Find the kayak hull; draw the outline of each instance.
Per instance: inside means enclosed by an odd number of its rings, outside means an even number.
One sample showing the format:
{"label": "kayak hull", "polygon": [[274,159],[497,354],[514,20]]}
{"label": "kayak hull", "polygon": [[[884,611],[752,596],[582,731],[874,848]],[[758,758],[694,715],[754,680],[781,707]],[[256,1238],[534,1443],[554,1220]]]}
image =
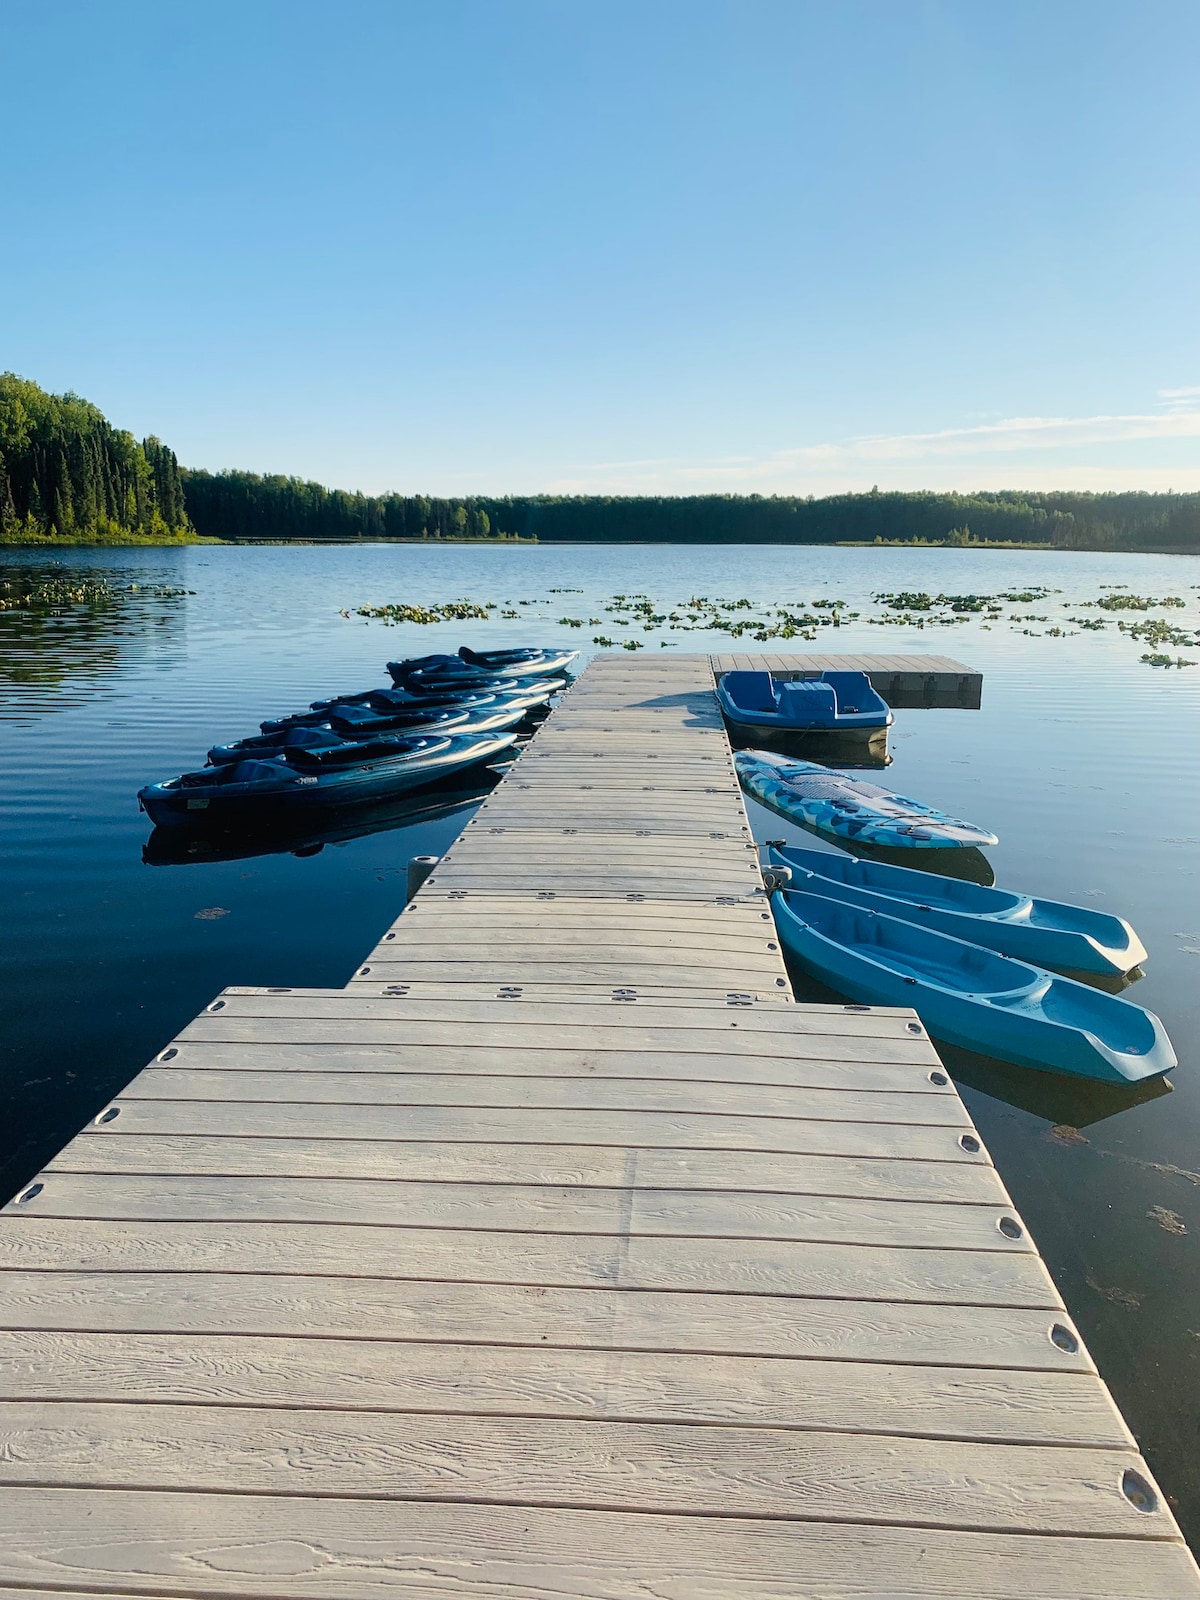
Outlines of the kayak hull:
{"label": "kayak hull", "polygon": [[[411,756],[374,760],[330,770],[298,767],[287,761],[247,761],[144,787],[139,793],[139,802],[156,826],[251,824],[332,808],[383,802],[488,763],[515,743],[515,735],[507,731],[449,736],[428,742],[436,748]],[[209,784],[194,780],[211,777]]]}
{"label": "kayak hull", "polygon": [[1146,960],[1146,949],[1132,928],[1121,918],[1082,908],[955,880],[940,879],[919,871],[789,846],[769,849],[770,864],[790,867],[796,887],[934,929],[1039,966],[1109,976],[1122,976]]}
{"label": "kayak hull", "polygon": [[1113,1083],[1133,1083],[1164,1074],[1176,1066],[1176,1056],[1162,1024],[1155,1015],[1117,997],[950,936],[801,890],[776,892],[771,901],[781,944],[796,964],[852,1000],[868,1004],[913,1008],[931,1035],[962,1048],[1027,1067]]}
{"label": "kayak hull", "polygon": [[742,787],[757,800],[792,821],[847,842],[908,849],[942,849],[990,846],[999,842],[994,834],[919,802],[813,762],[789,759],[761,750],[737,752],[734,762]]}

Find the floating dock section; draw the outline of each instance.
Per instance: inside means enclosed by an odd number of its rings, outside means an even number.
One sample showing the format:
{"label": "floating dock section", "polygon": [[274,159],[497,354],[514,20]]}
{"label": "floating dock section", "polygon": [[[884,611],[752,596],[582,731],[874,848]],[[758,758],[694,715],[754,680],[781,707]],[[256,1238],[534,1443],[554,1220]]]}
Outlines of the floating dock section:
{"label": "floating dock section", "polygon": [[893,708],[944,707],[979,709],[981,704],[982,674],[950,658],[933,655],[833,654],[727,653],[711,656],[712,668],[718,677],[732,670],[768,670],[782,679],[819,676],[823,671],[864,671],[877,691]]}
{"label": "floating dock section", "polygon": [[705,657],[616,657],[593,662],[345,990],[226,990],[3,1211],[0,1233],[0,1600],[46,1595],[259,1600],[768,1600],[914,1600],[1198,1600],[1200,1575],[922,1026],[911,1011],[795,1004],[783,968]]}

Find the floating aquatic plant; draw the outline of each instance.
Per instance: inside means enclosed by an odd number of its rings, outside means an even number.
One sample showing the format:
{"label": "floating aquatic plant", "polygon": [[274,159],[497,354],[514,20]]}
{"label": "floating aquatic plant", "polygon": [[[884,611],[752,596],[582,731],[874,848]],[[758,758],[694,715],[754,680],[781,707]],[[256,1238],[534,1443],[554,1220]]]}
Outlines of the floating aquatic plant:
{"label": "floating aquatic plant", "polygon": [[426,625],[447,621],[457,621],[488,618],[488,611],[483,607],[465,600],[460,600],[427,607],[413,604],[395,603],[377,606],[365,605],[341,612],[342,617],[358,616],[381,621],[393,626],[404,622]]}

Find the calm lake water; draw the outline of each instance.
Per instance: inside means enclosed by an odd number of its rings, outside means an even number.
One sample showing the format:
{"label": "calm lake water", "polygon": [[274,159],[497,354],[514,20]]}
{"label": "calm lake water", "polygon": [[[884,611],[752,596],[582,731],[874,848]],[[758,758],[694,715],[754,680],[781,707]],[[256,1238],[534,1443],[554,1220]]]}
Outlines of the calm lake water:
{"label": "calm lake water", "polygon": [[[1066,617],[1106,617],[1081,605],[1123,584],[1131,593],[1185,598],[1187,607],[1148,615],[1200,627],[1200,557],[765,547],[336,547],[64,552],[60,576],[103,574],[125,590],[117,604],[41,621],[0,611],[0,1189],[7,1198],[225,984],[340,986],[402,907],[405,863],[415,853],[442,853],[470,813],[466,808],[301,854],[282,853],[178,864],[144,864],[145,824],[134,791],[144,782],[202,765],[206,749],[320,696],[386,682],[385,659],[456,645],[567,641],[590,652],[595,634],[681,649],[756,648],[750,637],[621,628],[604,608],[614,593],[645,592],[661,615],[696,595],[805,610],[819,599],[842,599],[862,615],[810,643],[773,641],[761,648],[954,654],[985,672],[983,709],[897,711],[888,781],[901,790],[991,827],[1002,844],[988,854],[1000,885],[1119,911],[1133,922],[1151,952],[1146,975],[1128,994],[1162,1015],[1181,1058],[1170,1090],[1140,1099],[947,1051],[948,1064],[1073,1314],[1193,1542],[1200,1541],[1200,668],[1155,670],[1138,659],[1148,646],[1116,631],[1078,631]],[[1043,601],[1003,603],[1003,615],[923,628],[880,626],[874,592],[1017,593],[1036,585],[1059,591]],[[519,614],[483,623],[392,627],[338,614],[361,603],[432,603],[466,597]],[[0,551],[0,577],[43,575],[46,552]],[[778,818],[752,808],[759,837],[788,833]],[[564,617],[604,620],[577,630]]]}

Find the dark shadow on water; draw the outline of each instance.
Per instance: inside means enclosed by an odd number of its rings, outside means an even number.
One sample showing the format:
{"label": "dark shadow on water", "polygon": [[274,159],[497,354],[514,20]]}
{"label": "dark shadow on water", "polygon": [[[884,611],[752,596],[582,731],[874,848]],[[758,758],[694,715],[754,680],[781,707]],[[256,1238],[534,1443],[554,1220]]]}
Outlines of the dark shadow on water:
{"label": "dark shadow on water", "polygon": [[763,749],[789,758],[812,761],[841,770],[876,770],[888,767],[894,761],[888,745],[886,728],[869,740],[861,735],[822,731],[763,729],[739,729],[736,724],[726,723],[726,729],[733,749]]}
{"label": "dark shadow on water", "polygon": [[471,783],[433,787],[390,804],[335,808],[317,817],[281,819],[275,824],[236,829],[202,829],[190,827],[155,827],[142,849],[142,862],[152,866],[174,866],[239,860],[274,854],[291,854],[301,858],[317,854],[326,847],[374,834],[437,820],[478,804],[498,783],[502,773],[490,769],[473,776]]}
{"label": "dark shadow on water", "polygon": [[[995,883],[994,871],[986,856],[976,847],[921,850],[875,845],[861,841],[850,841],[817,829],[808,829],[827,843],[834,845],[847,854],[952,878],[965,880],[989,887]],[[793,819],[803,826],[800,819]]]}
{"label": "dark shadow on water", "polygon": [[1127,1085],[1106,1083],[1060,1074],[1038,1071],[985,1057],[939,1041],[937,1049],[955,1082],[1058,1125],[1081,1128],[1110,1118],[1174,1092],[1172,1083],[1162,1076]]}

